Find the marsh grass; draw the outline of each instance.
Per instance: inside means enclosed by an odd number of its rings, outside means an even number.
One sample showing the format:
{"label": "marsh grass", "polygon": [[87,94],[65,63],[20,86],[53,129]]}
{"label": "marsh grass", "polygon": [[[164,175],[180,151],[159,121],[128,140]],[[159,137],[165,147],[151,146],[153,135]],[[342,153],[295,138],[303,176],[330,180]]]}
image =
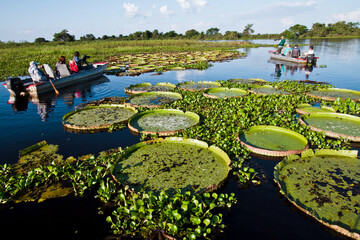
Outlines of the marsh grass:
{"label": "marsh grass", "polygon": [[221,50],[228,50],[247,47],[254,47],[258,46],[247,42],[232,41],[230,42],[216,42],[188,40],[153,40],[131,41],[121,41],[117,40],[109,41],[98,40],[94,41],[86,41],[64,42],[58,43],[54,42],[40,43],[0,43],[0,79],[3,80],[11,76],[23,76],[28,75],[27,69],[30,61],[35,61],[41,64],[48,63],[54,68],[57,61],[60,56],[65,56],[67,61],[72,59],[74,51],[79,51],[81,55],[85,54],[91,57],[88,62],[106,61],[111,56],[119,56],[125,54],[147,53],[170,52],[198,51]]}

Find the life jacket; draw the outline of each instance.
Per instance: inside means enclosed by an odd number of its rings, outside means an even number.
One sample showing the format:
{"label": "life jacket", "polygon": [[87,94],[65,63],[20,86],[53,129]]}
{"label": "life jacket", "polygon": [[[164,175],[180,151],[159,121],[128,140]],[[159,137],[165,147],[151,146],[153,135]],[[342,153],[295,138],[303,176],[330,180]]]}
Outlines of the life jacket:
{"label": "life jacket", "polygon": [[74,60],[71,60],[69,63],[70,70],[75,73],[76,73],[80,70],[79,69]]}

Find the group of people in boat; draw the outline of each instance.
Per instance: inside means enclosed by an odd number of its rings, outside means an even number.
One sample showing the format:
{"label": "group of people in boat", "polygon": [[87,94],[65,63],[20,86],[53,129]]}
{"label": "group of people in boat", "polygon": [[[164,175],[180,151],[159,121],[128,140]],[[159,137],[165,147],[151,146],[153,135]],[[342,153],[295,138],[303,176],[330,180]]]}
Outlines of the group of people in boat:
{"label": "group of people in boat", "polygon": [[[72,60],[69,61],[69,66],[67,65],[65,56],[61,56],[57,62],[56,65],[56,69],[55,73],[56,77],[62,77],[67,76],[71,74],[76,73],[85,68],[84,65],[85,63],[88,67],[87,59],[89,56],[84,55],[81,59],[78,51],[76,51]],[[40,69],[44,69],[44,65],[40,65],[36,62],[35,61],[31,61],[29,65],[28,71],[34,83],[35,82],[44,82],[48,80],[48,76]]]}
{"label": "group of people in boat", "polygon": [[296,43],[293,48],[292,48],[290,44],[287,44],[285,47],[285,39],[283,35],[279,40],[277,50],[276,49],[276,54],[282,54],[280,55],[296,58],[301,58],[305,59],[309,62],[312,62],[315,58],[314,47],[312,46],[310,46],[308,51],[306,52],[301,52]]}

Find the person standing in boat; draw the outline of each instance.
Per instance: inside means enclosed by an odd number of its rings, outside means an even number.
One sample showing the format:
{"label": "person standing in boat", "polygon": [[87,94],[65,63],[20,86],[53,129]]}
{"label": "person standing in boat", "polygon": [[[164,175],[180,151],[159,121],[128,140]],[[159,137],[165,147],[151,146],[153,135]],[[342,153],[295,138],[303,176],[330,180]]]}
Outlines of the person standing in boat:
{"label": "person standing in boat", "polygon": [[29,65],[28,71],[30,75],[30,76],[35,83],[44,82],[48,80],[46,76],[39,68],[41,68],[41,66],[38,66],[38,63],[34,61],[31,61]]}
{"label": "person standing in boat", "polygon": [[298,58],[301,54],[301,53],[300,49],[299,49],[297,44],[295,44],[293,49],[292,50],[292,57],[294,58]]}
{"label": "person standing in boat", "polygon": [[284,45],[285,45],[285,41],[286,41],[284,37],[285,36],[281,36],[281,37],[278,43],[278,47],[276,51],[277,54],[280,54],[282,49],[283,49]]}

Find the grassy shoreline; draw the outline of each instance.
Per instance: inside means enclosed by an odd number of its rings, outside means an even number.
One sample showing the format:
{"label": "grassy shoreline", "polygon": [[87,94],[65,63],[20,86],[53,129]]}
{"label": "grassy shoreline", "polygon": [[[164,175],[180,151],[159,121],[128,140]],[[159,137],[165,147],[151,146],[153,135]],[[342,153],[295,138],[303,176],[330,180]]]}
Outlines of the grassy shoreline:
{"label": "grassy shoreline", "polygon": [[119,56],[125,54],[148,53],[171,52],[202,51],[219,50],[228,51],[233,49],[255,47],[261,46],[247,42],[239,41],[218,42],[210,41],[180,40],[152,40],[130,41],[118,41],[120,40],[108,41],[97,40],[87,42],[83,41],[55,43],[56,42],[40,43],[12,43],[0,44],[0,80],[3,81],[8,77],[13,76],[23,76],[28,75],[27,69],[30,61],[35,61],[41,64],[47,63],[54,67],[58,59],[62,55],[66,57],[67,61],[72,59],[74,51],[91,56],[89,62],[105,61],[112,56]]}

